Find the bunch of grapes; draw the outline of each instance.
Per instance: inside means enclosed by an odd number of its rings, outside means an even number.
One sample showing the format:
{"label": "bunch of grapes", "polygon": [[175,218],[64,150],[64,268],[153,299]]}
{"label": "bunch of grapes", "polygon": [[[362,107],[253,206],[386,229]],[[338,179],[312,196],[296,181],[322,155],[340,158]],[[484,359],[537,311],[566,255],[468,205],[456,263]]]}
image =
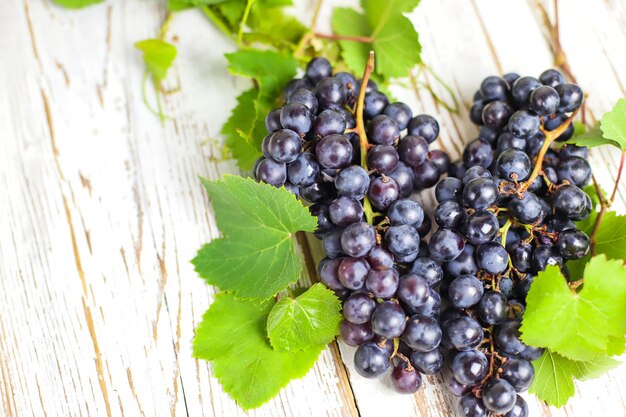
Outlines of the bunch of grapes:
{"label": "bunch of grapes", "polygon": [[448,177],[438,183],[435,190],[438,203],[434,216],[439,228],[431,237],[429,244],[430,257],[441,263],[445,276],[440,292],[451,304],[439,317],[443,333],[442,346],[450,353],[448,387],[460,400],[460,415],[466,417],[486,416],[490,413],[507,417],[526,417],[529,411],[524,399],[516,394],[528,389],[535,377],[531,361],[541,356],[543,350],[523,344],[519,331],[527,294],[534,277],[549,265],[558,265],[567,277],[566,261],[582,258],[589,250],[589,236],[576,228],[575,222],[586,218],[591,210],[591,199],[582,189],[591,179],[591,168],[587,161],[588,149],[572,145],[550,146],[555,142],[563,142],[573,135],[572,119],[583,102],[583,91],[576,85],[567,83],[560,72],[549,69],[536,78],[508,74],[503,77],[490,76],[484,79],[476,95],[470,115],[473,122],[481,126],[479,137],[465,146],[462,163],[451,165]]}
{"label": "bunch of grapes", "polygon": [[[439,124],[429,115],[415,115],[405,103],[390,101],[369,78],[367,70],[362,81],[346,71],[333,74],[331,64],[325,58],[314,58],[307,66],[304,77],[292,80],[284,91],[285,106],[270,112],[266,119],[267,135],[262,144],[263,155],[254,166],[257,180],[276,186],[284,186],[310,205],[310,211],[318,217],[317,237],[321,239],[326,256],[318,265],[320,279],[342,299],[344,320],[341,326],[341,335],[347,344],[358,347],[354,359],[356,371],[365,378],[377,377],[393,367],[392,380],[398,391],[412,393],[421,387],[421,373],[432,374],[441,370],[444,362],[439,346],[443,334],[437,320],[440,310],[440,296],[434,289],[444,277],[440,265],[428,258],[428,246],[421,239],[429,233],[432,224],[418,202],[410,198],[413,191],[433,187],[449,168],[450,159],[444,152],[428,149],[439,135]],[[374,66],[371,55],[368,68]]]}

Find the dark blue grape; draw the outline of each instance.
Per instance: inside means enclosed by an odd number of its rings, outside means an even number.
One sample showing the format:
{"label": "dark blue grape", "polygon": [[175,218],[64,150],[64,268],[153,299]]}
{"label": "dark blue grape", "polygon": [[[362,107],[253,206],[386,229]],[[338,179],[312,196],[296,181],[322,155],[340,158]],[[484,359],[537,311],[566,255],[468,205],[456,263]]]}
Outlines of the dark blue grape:
{"label": "dark blue grape", "polygon": [[281,109],[272,109],[267,115],[265,119],[265,125],[268,132],[272,133],[283,128],[280,122]]}
{"label": "dark blue grape", "polygon": [[362,259],[348,257],[344,257],[340,263],[337,270],[337,275],[339,280],[343,286],[351,290],[358,290],[364,287],[367,275],[370,269],[369,265]]}
{"label": "dark blue grape", "polygon": [[400,190],[400,196],[404,198],[409,197],[413,190],[415,176],[412,168],[403,162],[399,161],[395,169],[387,174],[391,178],[395,180]]}
{"label": "dark blue grape", "polygon": [[558,70],[554,69],[549,69],[541,73],[539,77],[539,81],[544,85],[554,88],[561,84],[565,83],[565,79],[563,76]]}
{"label": "dark blue grape", "polygon": [[363,199],[369,187],[369,175],[361,166],[353,165],[341,170],[335,178],[335,187],[340,195],[353,198],[357,200]]}
{"label": "dark blue grape", "polygon": [[318,267],[318,274],[321,280],[329,289],[336,290],[341,290],[346,289],[339,280],[337,273],[339,265],[343,258],[338,258],[332,259],[328,258],[324,258],[319,262]]}
{"label": "dark blue grape", "polygon": [[371,296],[366,293],[361,292],[357,292],[352,294],[343,302],[343,314],[346,320],[356,324],[363,324],[369,322],[372,314],[376,306],[376,302]]}
{"label": "dark blue grape", "polygon": [[489,325],[494,325],[499,324],[506,320],[508,309],[507,297],[500,292],[492,291],[486,291],[481,298],[481,299],[476,307],[476,311],[481,321]]}
{"label": "dark blue grape", "polygon": [[403,198],[396,201],[390,205],[387,211],[387,215],[392,225],[409,225],[416,228],[420,226],[424,218],[424,212],[419,202],[412,200]]}
{"label": "dark blue grape", "polygon": [[368,193],[368,197],[372,205],[379,210],[386,210],[389,206],[392,203],[398,199],[400,195],[400,188],[394,179],[389,177],[377,177],[370,181]]}
{"label": "dark blue grape", "polygon": [[334,77],[341,81],[344,87],[346,93],[346,97],[349,102],[351,102],[356,99],[357,94],[358,96],[357,82],[354,76],[347,72],[339,72],[334,75]]}
{"label": "dark blue grape", "polygon": [[400,280],[398,287],[398,298],[411,307],[416,308],[426,303],[430,295],[430,288],[426,279],[413,273],[411,273],[403,276]]}
{"label": "dark blue grape", "polygon": [[296,160],[296,159],[300,154],[302,143],[302,141],[298,134],[292,130],[286,129],[281,129],[274,133],[270,138],[267,145],[267,151],[274,161],[284,163],[290,163]]}
{"label": "dark blue grape", "polygon": [[436,208],[435,213],[435,220],[439,226],[456,230],[459,230],[464,223],[467,217],[466,211],[460,204],[455,201],[445,201]]}
{"label": "dark blue grape", "polygon": [[346,119],[341,112],[333,109],[326,109],[319,114],[316,119],[313,128],[313,133],[319,137],[323,137],[335,134],[344,134],[347,127]]}
{"label": "dark blue grape", "polygon": [[311,185],[307,187],[301,187],[300,192],[301,198],[306,201],[313,203],[330,203],[334,199],[336,195],[336,191],[334,187],[333,183],[325,181],[319,175],[315,182]]}
{"label": "dark blue grape", "polygon": [[367,164],[368,168],[383,174],[387,174],[395,169],[399,161],[398,153],[394,147],[390,145],[375,145],[367,152]]}
{"label": "dark blue grape", "polygon": [[558,234],[556,246],[563,258],[567,260],[571,260],[580,259],[586,255],[589,251],[590,243],[590,239],[583,231],[575,230],[566,230]]}
{"label": "dark blue grape", "polygon": [[403,362],[395,366],[391,374],[391,381],[396,391],[406,394],[411,394],[418,391],[422,384],[422,379],[420,374],[411,366]]}
{"label": "dark blue grape", "polygon": [[497,76],[488,76],[482,81],[480,89],[481,94],[485,100],[489,101],[500,100],[506,100],[509,87],[505,80]]}
{"label": "dark blue grape", "polygon": [[519,149],[515,148],[510,148],[503,151],[499,156],[497,160],[497,166],[500,176],[506,179],[514,181],[522,181],[526,179],[530,173],[531,169],[531,162],[526,153]]}
{"label": "dark blue grape", "polygon": [[350,256],[355,257],[361,257],[366,255],[374,246],[376,242],[376,234],[374,228],[367,223],[363,222],[354,223],[346,227],[341,234],[340,242],[344,252]]}
{"label": "dark blue grape", "polygon": [[478,165],[488,168],[492,164],[494,157],[493,150],[490,144],[484,140],[479,138],[467,144],[463,153],[463,161],[465,166],[469,168],[473,166]]}
{"label": "dark blue grape", "polygon": [[509,72],[511,73],[504,74],[502,78],[506,81],[509,86],[513,86],[512,85],[516,80],[520,78],[520,75],[514,72]]}
{"label": "dark blue grape", "polygon": [[297,187],[306,187],[312,185],[315,181],[319,173],[320,168],[314,155],[307,153],[303,153],[298,156],[296,160],[291,163],[287,166],[287,175],[290,182]]}
{"label": "dark blue grape", "polygon": [[587,160],[577,156],[572,156],[561,160],[558,164],[556,169],[559,182],[562,182],[566,180],[571,184],[573,184],[581,188],[588,184],[591,179],[592,172],[591,167],[587,161]]}
{"label": "dark blue grape", "polygon": [[524,273],[529,271],[531,267],[532,246],[530,243],[519,241],[507,246],[507,247],[512,264],[514,268],[520,272]]}
{"label": "dark blue grape", "polygon": [[404,257],[417,252],[419,248],[420,238],[417,231],[414,227],[404,224],[391,226],[385,231],[384,240],[387,247],[395,256]]}
{"label": "dark blue grape", "polygon": [[511,133],[518,137],[526,139],[534,135],[539,131],[540,125],[540,118],[535,114],[525,110],[519,110],[509,117],[508,128]]}
{"label": "dark blue grape", "polygon": [[334,134],[325,137],[316,145],[316,154],[318,161],[323,168],[343,168],[349,165],[352,157],[352,146],[349,140],[345,135]]}
{"label": "dark blue grape", "polygon": [[442,331],[436,319],[430,317],[418,315],[414,315],[409,318],[406,324],[402,337],[403,341],[411,348],[416,351],[425,352],[431,351],[438,347],[442,338]]}
{"label": "dark blue grape", "polygon": [[430,287],[434,288],[439,285],[443,278],[443,271],[439,264],[433,260],[427,257],[418,257],[413,263],[411,267],[411,272],[416,275],[425,279]]}
{"label": "dark blue grape", "polygon": [[534,377],[534,369],[532,364],[528,360],[511,358],[502,365],[502,378],[508,381],[514,388],[518,392],[526,391],[530,386]]}
{"label": "dark blue grape", "polygon": [[492,379],[485,384],[482,390],[482,400],[486,408],[496,414],[503,414],[512,410],[516,402],[517,396],[513,387],[505,379]]}
{"label": "dark blue grape", "polygon": [[383,301],[377,306],[372,315],[371,320],[372,329],[375,334],[388,339],[392,339],[400,336],[404,330],[407,318],[403,310],[400,305],[393,301]]}
{"label": "dark blue grape", "polygon": [[361,345],[374,339],[374,334],[369,323],[358,324],[352,323],[347,320],[343,320],[340,327],[340,334],[343,341],[348,345],[357,347]]}
{"label": "dark blue grape", "polygon": [[564,216],[570,219],[578,221],[587,217],[591,210],[591,201],[588,195],[578,187],[570,184],[559,187],[553,194],[552,202],[554,210],[557,215]]}
{"label": "dark blue grape", "polygon": [[395,102],[388,105],[384,110],[384,114],[394,120],[398,126],[400,130],[406,129],[410,120],[413,116],[412,111],[409,106],[404,103],[400,102]]}
{"label": "dark blue grape", "polygon": [[459,383],[467,385],[474,385],[481,381],[486,375],[488,371],[488,361],[486,357],[481,351],[471,349],[457,353],[453,358],[451,366],[454,377]]}
{"label": "dark blue grape", "polygon": [[526,402],[521,396],[517,395],[516,401],[512,409],[508,412],[503,415],[503,417],[528,417],[529,413],[528,406]]}
{"label": "dark blue grape", "polygon": [[457,178],[449,177],[445,178],[438,182],[435,188],[435,195],[437,200],[440,204],[448,201],[459,201],[462,194],[463,184],[461,180]]}
{"label": "dark blue grape", "polygon": [[329,258],[337,258],[337,257],[345,254],[342,247],[341,242],[342,229],[334,229],[324,235],[322,239],[322,243],[324,251]]}
{"label": "dark blue grape", "polygon": [[502,101],[493,101],[484,106],[482,112],[481,119],[484,125],[488,127],[496,128],[500,128],[504,126],[507,122],[512,113],[512,109],[506,102]]}
{"label": "dark blue grape", "polygon": [[334,108],[339,108],[344,104],[346,97],[346,93],[342,83],[339,79],[332,77],[327,77],[318,82],[315,89],[315,94],[321,109]]}
{"label": "dark blue grape", "polygon": [[523,224],[533,224],[540,220],[546,213],[544,213],[543,209],[538,197],[534,193],[526,192],[521,196],[513,196],[508,204],[508,208],[513,216],[520,222]]}
{"label": "dark blue grape", "polygon": [[374,378],[386,372],[390,365],[390,355],[375,343],[371,342],[366,342],[357,349],[354,356],[354,365],[357,372],[362,376],[366,378]]}
{"label": "dark blue grape", "polygon": [[511,88],[511,95],[518,107],[522,108],[527,107],[531,92],[542,85],[536,78],[532,77],[525,76],[517,79],[513,84]]}
{"label": "dark blue grape", "polygon": [[555,88],[560,98],[560,104],[558,109],[560,112],[567,113],[571,112],[579,108],[583,102],[584,96],[582,89],[578,85],[574,84],[561,84]]}
{"label": "dark blue grape", "polygon": [[467,393],[460,398],[458,409],[460,417],[487,417],[487,411],[484,405],[481,400],[477,398],[471,393]]}
{"label": "dark blue grape", "polygon": [[441,298],[438,292],[431,288],[429,294],[427,301],[423,304],[417,307],[411,309],[411,314],[419,314],[433,318],[437,318],[440,312],[441,304]]}
{"label": "dark blue grape", "polygon": [[473,275],[477,273],[479,269],[475,259],[475,247],[470,243],[466,243],[464,249],[458,257],[451,261],[443,264],[443,270],[447,276],[454,278],[463,275]]}
{"label": "dark blue grape", "polygon": [[501,351],[509,355],[518,355],[523,351],[526,345],[521,342],[519,329],[521,324],[518,320],[508,320],[503,323],[496,326],[494,335],[495,337],[495,342]]}
{"label": "dark blue grape", "polygon": [[364,105],[364,109],[363,114],[366,119],[371,119],[378,115],[382,113],[389,103],[389,101],[385,94],[378,91],[373,91],[365,94]]}
{"label": "dark blue grape", "polygon": [[476,252],[476,259],[479,267],[486,272],[493,275],[498,275],[504,272],[508,267],[508,254],[505,248],[497,242],[488,242],[477,247]]}
{"label": "dark blue grape", "polygon": [[428,152],[428,143],[423,137],[409,135],[403,138],[399,141],[397,149],[400,160],[413,167],[417,167],[426,161]]}
{"label": "dark blue grape", "polygon": [[494,181],[488,178],[477,178],[470,181],[464,188],[462,198],[462,202],[464,206],[475,210],[483,210],[491,206],[496,202],[498,195],[498,189]]}
{"label": "dark blue grape", "polygon": [[531,262],[533,271],[537,272],[545,270],[549,265],[556,266],[563,266],[563,258],[556,248],[554,246],[544,245],[539,245],[533,250]]}
{"label": "dark blue grape", "polygon": [[443,368],[445,360],[440,348],[437,348],[426,352],[414,351],[410,353],[410,360],[412,365],[421,373],[427,375],[433,375],[441,371]]}
{"label": "dark blue grape", "polygon": [[284,184],[287,178],[286,167],[284,163],[277,162],[271,159],[263,159],[258,164],[255,170],[255,178],[259,181],[278,187]]}
{"label": "dark blue grape", "polygon": [[382,270],[389,269],[393,267],[393,256],[384,246],[380,245],[375,245],[369,252],[365,257],[366,261],[370,264],[371,268],[375,270]]}
{"label": "dark blue grape", "polygon": [[498,233],[499,227],[498,220],[494,214],[485,210],[481,210],[475,212],[469,216],[463,228],[463,234],[472,244],[477,245],[486,243],[494,239]]}
{"label": "dark blue grape", "polygon": [[479,279],[472,275],[464,275],[456,278],[450,283],[448,290],[448,296],[452,305],[457,308],[468,308],[477,304],[480,300],[483,294],[483,285]]}
{"label": "dark blue grape", "polygon": [[499,135],[497,142],[496,147],[497,152],[501,153],[508,149],[513,148],[517,148],[522,150],[526,149],[527,144],[526,139],[519,138],[515,136],[509,132],[504,132]]}
{"label": "dark blue grape", "polygon": [[413,167],[414,179],[414,185],[417,190],[421,190],[430,188],[434,186],[437,182],[441,174],[436,164],[429,160],[427,160],[417,167]]}
{"label": "dark blue grape", "polygon": [[556,112],[559,106],[560,100],[559,95],[555,89],[549,86],[542,86],[537,88],[531,93],[529,101],[530,109],[539,116],[547,116]]}
{"label": "dark blue grape", "polygon": [[345,196],[340,196],[329,205],[329,214],[332,222],[337,225],[343,227],[356,222],[360,221],[363,215],[363,207],[359,201]]}
{"label": "dark blue grape", "polygon": [[459,256],[463,249],[465,244],[461,235],[451,229],[441,228],[432,234],[429,244],[429,250],[432,258],[443,262],[452,260]]}
{"label": "dark blue grape", "polygon": [[391,118],[385,115],[378,115],[371,120],[368,127],[368,139],[375,144],[386,145],[391,145],[399,139],[400,131],[398,124]]}
{"label": "dark blue grape", "polygon": [[305,89],[313,91],[314,87],[311,83],[307,78],[297,78],[290,81],[287,85],[284,91],[284,100],[287,101],[292,94],[296,91],[300,89]]}
{"label": "dark blue grape", "polygon": [[369,271],[366,280],[366,287],[376,298],[391,298],[397,291],[399,283],[399,274],[396,268],[392,268],[388,269],[376,270],[373,269]]}
{"label": "dark blue grape", "polygon": [[326,77],[330,77],[332,73],[332,67],[330,63],[326,58],[320,57],[316,57],[310,61],[307,65],[305,73],[307,78],[314,84],[318,83],[321,80]]}
{"label": "dark blue grape", "polygon": [[471,167],[467,169],[462,178],[463,187],[471,181],[477,178],[492,178],[492,175],[487,168],[479,165]]}
{"label": "dark blue grape", "polygon": [[431,115],[422,114],[414,117],[410,120],[408,126],[407,131],[409,135],[417,136],[421,136],[429,143],[433,143],[439,135],[439,124]]}

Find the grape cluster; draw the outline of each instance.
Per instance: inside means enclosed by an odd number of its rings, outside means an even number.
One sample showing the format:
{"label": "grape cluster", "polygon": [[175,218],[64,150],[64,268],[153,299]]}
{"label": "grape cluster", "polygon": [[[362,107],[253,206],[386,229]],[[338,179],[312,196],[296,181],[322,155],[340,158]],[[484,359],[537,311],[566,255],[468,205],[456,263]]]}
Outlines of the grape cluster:
{"label": "grape cluster", "polygon": [[438,204],[434,218],[440,228],[432,234],[429,244],[430,257],[441,262],[445,277],[441,286],[441,294],[451,305],[441,313],[442,345],[450,354],[448,388],[460,398],[459,411],[463,417],[486,416],[490,413],[507,417],[526,417],[529,410],[524,399],[516,394],[529,388],[534,376],[532,361],[542,355],[542,349],[525,345],[520,339],[520,327],[527,294],[534,277],[549,265],[558,265],[567,277],[565,261],[582,258],[589,250],[589,237],[573,223],[587,217],[591,209],[590,197],[581,189],[591,179],[591,168],[587,161],[588,149],[571,145],[551,147],[552,142],[562,142],[572,137],[573,127],[570,116],[582,105],[583,92],[577,85],[567,83],[560,71],[549,69],[536,78],[507,74],[503,78],[492,76],[485,78],[475,96],[470,115],[473,122],[481,126],[479,137],[466,145],[461,163],[450,165],[449,176],[437,184],[435,191]]}
{"label": "grape cluster", "polygon": [[415,116],[405,103],[392,102],[369,80],[365,83],[346,72],[332,73],[332,67],[325,58],[316,58],[308,63],[304,77],[290,81],[284,92],[285,106],[270,112],[265,121],[268,133],[262,144],[263,155],[254,166],[257,180],[276,186],[284,186],[310,205],[310,211],[319,219],[315,236],[321,239],[326,256],[318,265],[320,279],[343,300],[342,338],[347,344],[358,347],[354,359],[356,371],[367,378],[379,376],[392,367],[391,379],[399,392],[416,392],[421,385],[421,373],[432,374],[441,370],[444,362],[442,353],[438,348],[443,334],[437,320],[440,309],[440,296],[434,289],[443,280],[443,271],[437,263],[429,259],[427,244],[422,240],[430,231],[431,223],[418,202],[410,198],[412,192],[433,187],[449,168],[450,158],[442,151],[428,149],[439,135],[439,125],[433,117],[424,114]]}

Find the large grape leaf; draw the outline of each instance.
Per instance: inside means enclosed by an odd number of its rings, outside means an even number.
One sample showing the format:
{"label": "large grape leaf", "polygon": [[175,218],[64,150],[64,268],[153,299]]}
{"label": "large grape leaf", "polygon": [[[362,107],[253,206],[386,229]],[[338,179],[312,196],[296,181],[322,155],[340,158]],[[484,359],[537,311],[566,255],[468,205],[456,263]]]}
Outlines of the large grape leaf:
{"label": "large grape leaf", "polygon": [[314,285],[295,299],[287,297],[280,300],[273,308],[268,318],[267,331],[272,346],[277,350],[283,351],[288,350],[292,351],[306,349],[314,345],[324,345],[332,341],[339,332],[339,326],[342,319],[341,311],[341,303],[334,293],[319,283]]}
{"label": "large grape leaf", "polygon": [[313,232],[316,227],[316,220],[302,204],[287,190],[256,182],[251,179],[237,176],[227,175],[221,180],[215,181],[202,180],[209,194],[215,213],[217,224],[224,237],[216,239],[202,247],[192,262],[200,276],[210,284],[215,285],[226,291],[236,291],[237,297],[262,299],[272,296],[297,280],[301,271],[300,259],[296,254],[292,237],[298,230]]}
{"label": "large grape leaf", "polygon": [[603,132],[603,136],[608,139],[617,142],[618,146],[621,150],[626,151],[626,98],[620,98],[611,111],[604,114],[601,120],[600,126]]}
{"label": "large grape leaf", "polygon": [[553,406],[560,407],[566,404],[567,400],[575,394],[574,378],[581,380],[587,380],[599,377],[600,375],[617,366],[620,362],[608,356],[601,356],[589,361],[573,361],[549,350],[546,350],[541,357],[533,362],[533,366],[535,371],[535,375],[531,386],[528,392],[536,394],[538,398]]}
{"label": "large grape leaf", "polygon": [[584,284],[578,292],[569,288],[558,267],[550,266],[536,277],[527,297],[527,306],[521,328],[522,340],[529,345],[548,348],[553,351],[574,360],[589,360],[606,353],[609,345],[609,337],[623,337],[626,332],[626,271],[621,260],[609,260],[602,254],[591,259],[584,272]]}
{"label": "large grape leaf", "polygon": [[[331,22],[334,33],[344,36],[353,36],[368,37],[371,32],[371,29],[366,16],[351,8],[334,8]],[[369,51],[373,48],[373,44],[344,40],[340,40],[339,43],[341,47],[343,60],[351,71],[359,75],[363,72]]]}
{"label": "large grape leaf", "polygon": [[293,379],[303,377],[314,364],[324,345],[311,346],[307,349],[298,351],[282,352],[272,349],[265,332],[267,316],[275,303],[271,300],[260,302],[237,299],[231,294],[218,294],[196,329],[193,345],[193,357],[213,361],[213,373],[219,380],[227,393],[245,410],[260,406],[274,396]]}

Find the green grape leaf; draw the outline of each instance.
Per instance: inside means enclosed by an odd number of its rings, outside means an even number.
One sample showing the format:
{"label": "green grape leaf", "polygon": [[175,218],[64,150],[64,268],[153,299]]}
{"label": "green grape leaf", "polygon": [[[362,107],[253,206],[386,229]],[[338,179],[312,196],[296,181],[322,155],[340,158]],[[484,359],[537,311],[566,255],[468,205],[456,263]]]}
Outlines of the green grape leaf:
{"label": "green grape leaf", "polygon": [[100,3],[104,0],[53,0],[54,3],[58,5],[66,8],[75,9],[79,9],[94,4]]}
{"label": "green grape leaf", "polygon": [[323,284],[317,283],[295,299],[289,297],[283,298],[275,305],[269,315],[267,323],[267,332],[272,346],[279,351],[292,351],[306,349],[315,345],[324,345],[333,340],[335,336],[339,334],[339,326],[342,319],[340,301],[331,290],[327,289]]}
{"label": "green grape leaf", "polygon": [[[331,24],[334,33],[343,36],[355,36],[368,37],[371,32],[371,29],[366,16],[350,8],[335,8],[333,12]],[[372,44],[345,40],[340,40],[339,42],[342,52],[342,57],[347,67],[358,76],[363,73],[365,65],[369,52],[373,48]]]}
{"label": "green grape leaf", "polygon": [[608,258],[615,259],[622,259],[626,258],[626,216],[622,215],[621,216],[612,211],[607,211],[601,219],[595,238],[595,248],[596,254],[605,254]]}
{"label": "green grape leaf", "polygon": [[376,54],[376,73],[386,79],[394,77],[405,77],[410,69],[420,62],[421,47],[417,33],[411,21],[401,13],[411,11],[420,2],[415,0],[394,0],[390,1],[364,0],[362,3],[364,14],[359,13],[354,10],[343,8],[335,9],[332,19],[333,30],[336,34],[344,36],[356,36],[371,38],[371,42],[359,42],[343,40],[339,42],[342,48],[344,60],[349,68],[358,74],[363,70],[368,52],[373,49]]}
{"label": "green grape leaf", "polygon": [[210,8],[212,11],[217,13],[224,18],[230,27],[231,30],[236,33],[243,16],[246,5],[246,1],[229,1],[211,6]]}
{"label": "green grape leaf", "polygon": [[617,145],[622,151],[626,151],[626,98],[621,98],[610,112],[605,113],[602,118],[600,124],[604,137],[617,143]]}
{"label": "green grape leaf", "polygon": [[301,271],[300,260],[296,253],[292,236],[298,231],[314,231],[316,227],[316,220],[302,204],[286,189],[258,183],[251,179],[226,174],[221,180],[214,181],[202,180],[211,200],[217,224],[224,237],[216,239],[202,247],[192,262],[200,276],[210,284],[215,285],[225,291],[236,291],[237,297],[262,299],[272,296],[297,280]]}
{"label": "green grape leaf", "polygon": [[193,345],[193,357],[213,361],[213,373],[218,379],[227,393],[245,410],[258,407],[273,397],[293,379],[304,377],[314,363],[325,345],[312,346],[305,350],[294,352],[280,352],[272,349],[265,332],[267,316],[275,303],[271,300],[260,302],[237,299],[233,294],[224,293],[218,294],[196,329]]}
{"label": "green grape leaf", "polygon": [[574,378],[583,381],[597,378],[609,370],[619,365],[620,362],[609,356],[603,355],[588,361],[576,361],[569,359],[547,349],[540,358],[532,362],[535,372],[534,378],[531,386],[529,392],[537,395],[538,398],[553,406],[560,407],[566,404],[567,400],[575,394]]}
{"label": "green grape leaf", "polygon": [[255,87],[239,95],[237,99],[237,106],[233,109],[229,118],[222,127],[221,132],[225,137],[225,144],[241,169],[246,170],[250,169],[258,158],[261,156],[261,150],[247,139],[251,137],[256,126],[259,123],[263,124],[262,128],[265,129],[264,120],[260,120],[256,105],[256,101],[259,93]]}
{"label": "green grape leaf", "polygon": [[262,3],[254,3],[247,24],[253,30],[249,33],[244,34],[244,40],[248,43],[256,41],[275,46],[279,48],[286,47],[294,48],[306,31],[308,29],[295,18],[277,7],[261,7]]}
{"label": "green grape leaf", "polygon": [[573,360],[588,360],[607,352],[609,337],[622,337],[626,332],[626,270],[621,261],[609,260],[602,254],[591,259],[585,268],[584,277],[585,281],[581,290],[577,292],[569,288],[565,279],[557,266],[550,266],[544,271],[539,273],[533,282],[527,297],[527,306],[521,327],[522,339],[526,344],[547,348]]}
{"label": "green grape leaf", "polygon": [[613,140],[605,138],[602,131],[600,123],[597,124],[585,132],[579,134],[575,134],[572,138],[567,141],[568,144],[573,144],[579,146],[585,146],[591,148],[607,144],[619,147],[618,143]]}
{"label": "green grape leaf", "polygon": [[195,7],[195,6],[191,0],[168,0],[167,3],[167,9],[170,11],[180,11]]}
{"label": "green grape leaf", "polygon": [[177,54],[177,50],[175,46],[163,41],[159,39],[148,39],[134,43],[135,47],[143,52],[143,57],[146,67],[156,81],[159,81],[165,78],[168,70],[171,66]]}
{"label": "green grape leaf", "polygon": [[626,352],[626,336],[618,337],[611,336],[608,341],[607,350],[607,354],[614,356],[619,356]]}

